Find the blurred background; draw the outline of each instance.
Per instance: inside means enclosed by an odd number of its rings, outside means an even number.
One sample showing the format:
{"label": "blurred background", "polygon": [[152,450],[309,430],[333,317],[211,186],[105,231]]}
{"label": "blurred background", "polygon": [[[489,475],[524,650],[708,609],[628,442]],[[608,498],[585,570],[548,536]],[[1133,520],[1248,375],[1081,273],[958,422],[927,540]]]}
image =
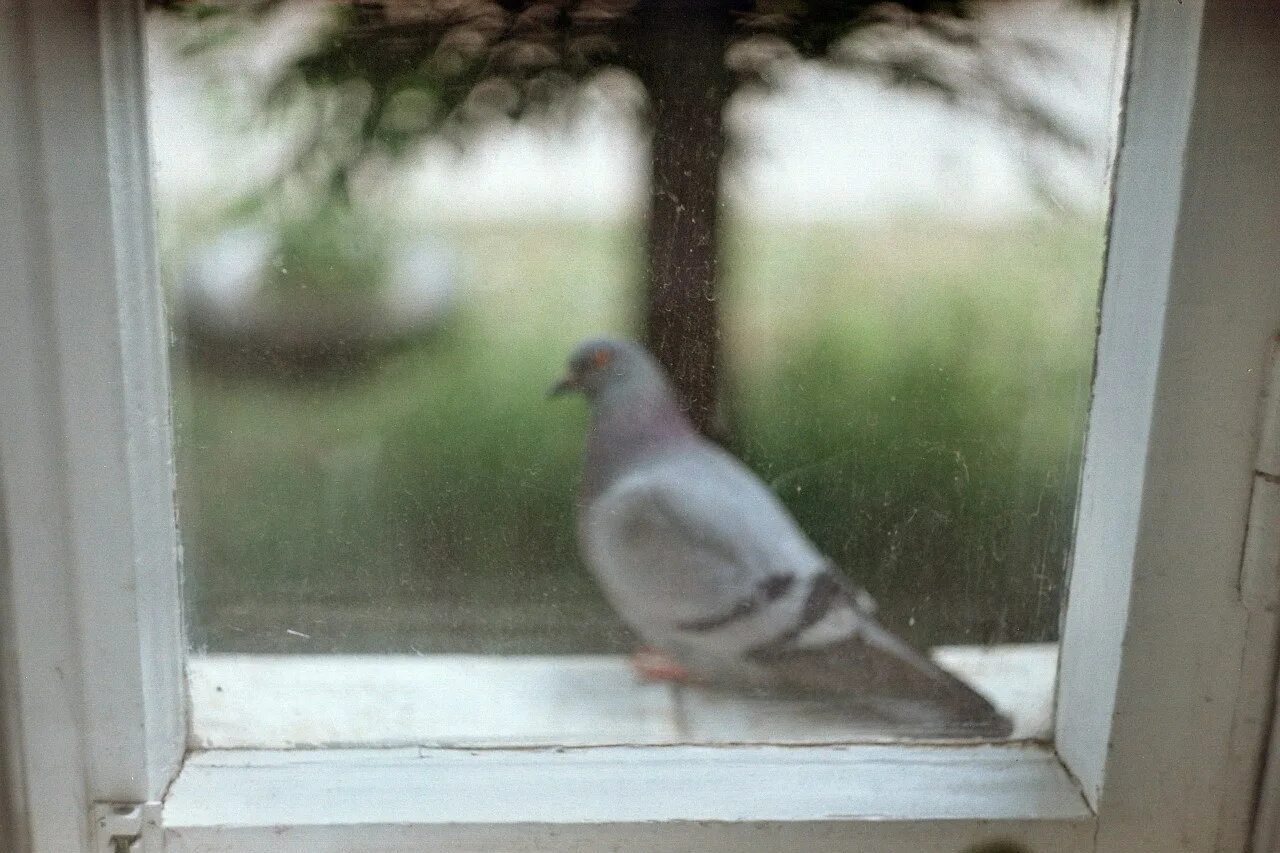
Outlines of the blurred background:
{"label": "blurred background", "polygon": [[605,330],[646,340],[672,373],[696,423],[759,471],[823,550],[879,600],[883,621],[921,645],[1056,639],[1090,384],[1109,183],[1127,36],[1128,6],[1075,0],[877,3],[656,0],[257,2],[161,4],[150,9],[148,37],[162,268],[173,329],[180,516],[191,641],[197,650],[255,652],[597,652],[629,650],[632,640],[604,603],[575,553],[573,514],[586,412],[581,402],[545,400],[574,342]]}

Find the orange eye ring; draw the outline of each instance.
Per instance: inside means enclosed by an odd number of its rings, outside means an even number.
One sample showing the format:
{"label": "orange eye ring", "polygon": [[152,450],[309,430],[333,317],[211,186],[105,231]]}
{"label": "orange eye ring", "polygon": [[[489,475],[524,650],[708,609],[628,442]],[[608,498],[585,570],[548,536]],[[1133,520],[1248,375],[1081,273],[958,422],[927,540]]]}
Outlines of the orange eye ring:
{"label": "orange eye ring", "polygon": [[591,355],[591,362],[596,369],[601,368],[609,364],[612,359],[612,355],[609,350],[602,348],[594,351]]}

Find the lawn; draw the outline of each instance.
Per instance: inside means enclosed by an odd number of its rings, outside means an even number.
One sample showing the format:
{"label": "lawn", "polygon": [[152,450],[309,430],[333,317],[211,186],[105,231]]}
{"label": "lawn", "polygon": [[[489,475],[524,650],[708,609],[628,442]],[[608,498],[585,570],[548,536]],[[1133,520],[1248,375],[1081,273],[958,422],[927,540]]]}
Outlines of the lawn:
{"label": "lawn", "polygon": [[[218,651],[611,651],[630,644],[576,557],[572,518],[585,409],[577,400],[547,401],[544,396],[574,341],[602,330],[630,332],[639,313],[639,231],[621,224],[527,223],[441,228],[465,258],[459,308],[432,339],[321,380],[232,375],[176,363],[180,509],[191,633],[196,646]],[[884,620],[919,642],[1037,640],[1055,637],[1088,395],[1101,250],[1101,225],[1049,223],[967,230],[928,221],[878,227],[730,225],[727,229],[722,309],[733,448],[775,489],[824,551],[879,599]]]}

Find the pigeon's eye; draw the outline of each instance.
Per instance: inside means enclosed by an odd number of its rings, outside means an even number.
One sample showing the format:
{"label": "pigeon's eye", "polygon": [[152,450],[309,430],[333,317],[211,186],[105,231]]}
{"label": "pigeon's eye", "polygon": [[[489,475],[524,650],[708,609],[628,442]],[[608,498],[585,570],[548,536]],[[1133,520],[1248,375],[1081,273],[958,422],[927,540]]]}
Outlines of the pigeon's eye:
{"label": "pigeon's eye", "polygon": [[590,358],[591,365],[596,369],[603,368],[611,362],[612,358],[612,354],[608,349],[601,348],[593,351]]}

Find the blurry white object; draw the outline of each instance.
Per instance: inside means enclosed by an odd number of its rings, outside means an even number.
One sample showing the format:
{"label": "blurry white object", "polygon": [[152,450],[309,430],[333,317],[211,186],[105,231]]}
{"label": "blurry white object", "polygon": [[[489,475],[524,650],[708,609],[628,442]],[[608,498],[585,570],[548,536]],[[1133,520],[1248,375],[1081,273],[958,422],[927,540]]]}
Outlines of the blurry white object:
{"label": "blurry white object", "polygon": [[194,248],[179,280],[180,290],[179,298],[200,304],[202,308],[233,323],[253,310],[253,304],[261,286],[264,271],[276,246],[270,234],[258,227],[242,226],[222,231],[210,243]]}
{"label": "blurry white object", "polygon": [[452,309],[456,296],[459,263],[457,251],[440,238],[424,237],[393,252],[384,288],[380,292],[382,312],[382,332],[395,338],[409,333],[431,319],[444,316]]}
{"label": "blurry white object", "polygon": [[269,354],[273,363],[292,361],[317,365],[425,334],[439,326],[455,303],[459,265],[456,251],[438,237],[421,237],[390,250],[385,278],[375,288],[353,287],[350,292],[322,293],[302,287],[283,295],[269,285],[273,264],[278,262],[279,240],[262,226],[235,226],[219,233],[212,241],[193,248],[178,278],[175,299],[188,351],[244,367],[255,362],[254,354]]}

